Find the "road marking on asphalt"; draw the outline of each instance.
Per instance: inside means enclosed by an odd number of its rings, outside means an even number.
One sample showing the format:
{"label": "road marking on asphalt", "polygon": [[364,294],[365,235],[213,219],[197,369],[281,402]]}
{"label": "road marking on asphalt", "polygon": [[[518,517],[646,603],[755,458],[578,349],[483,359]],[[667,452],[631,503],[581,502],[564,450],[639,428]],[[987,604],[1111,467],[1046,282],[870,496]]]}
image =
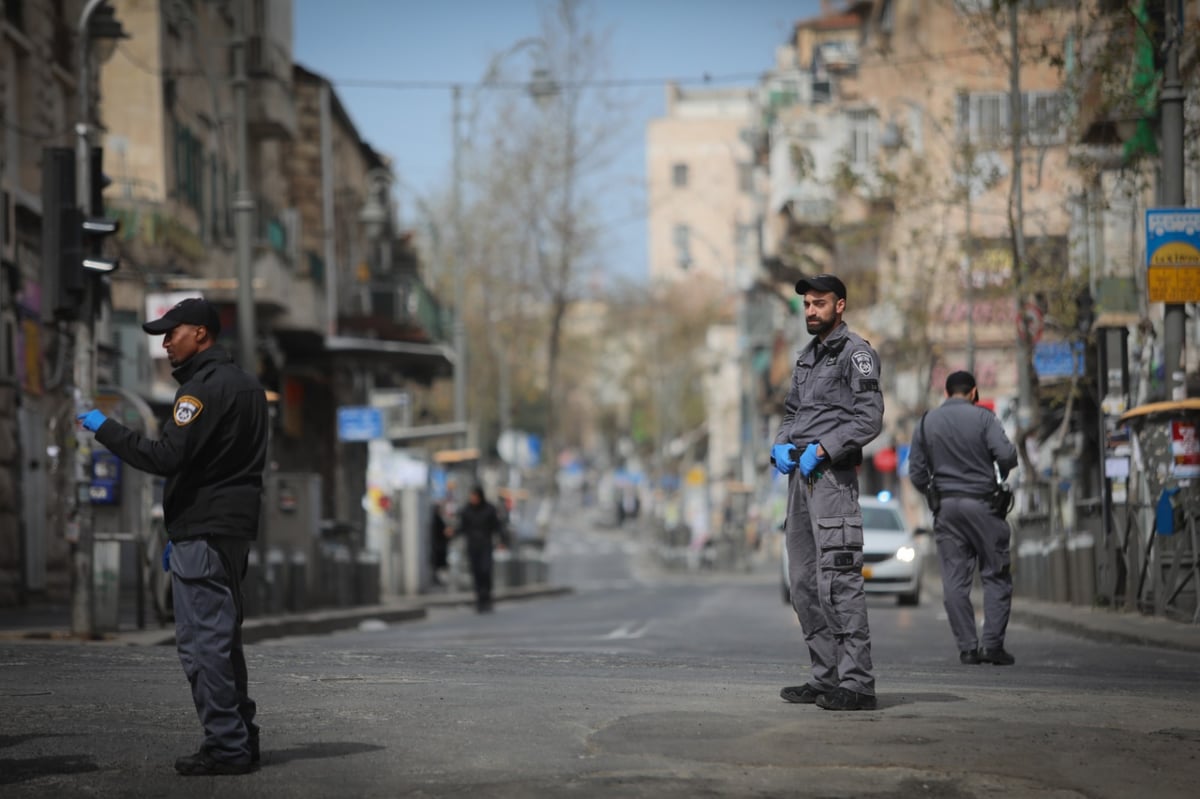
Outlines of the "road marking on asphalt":
{"label": "road marking on asphalt", "polygon": [[616,639],[635,639],[643,637],[650,626],[650,622],[646,622],[640,623],[636,621],[632,621],[622,625],[610,632],[604,637],[609,640]]}

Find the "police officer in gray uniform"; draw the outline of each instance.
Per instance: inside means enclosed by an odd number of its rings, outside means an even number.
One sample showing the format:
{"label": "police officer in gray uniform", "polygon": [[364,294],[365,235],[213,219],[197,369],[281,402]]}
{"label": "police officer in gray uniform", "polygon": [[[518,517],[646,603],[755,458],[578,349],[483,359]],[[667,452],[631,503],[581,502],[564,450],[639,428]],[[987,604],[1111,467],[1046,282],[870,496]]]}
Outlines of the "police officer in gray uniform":
{"label": "police officer in gray uniform", "polygon": [[880,367],[877,352],[842,321],[847,291],[841,279],[824,273],[798,282],[795,291],[803,296],[807,331],[815,335],[797,359],[782,421],[771,454],[776,470],[790,476],[785,529],[791,597],[810,652],[812,677],[807,684],[783,688],[780,695],[789,702],[815,704],[827,710],[868,710],[877,708],[863,573],[863,531],[857,474],[863,448],[881,432],[884,407],[879,383]]}
{"label": "police officer in gray uniform", "polygon": [[[944,404],[926,414],[912,437],[909,458],[909,473],[914,487],[928,496],[932,485],[941,502],[935,513],[934,528],[943,581],[944,604],[963,664],[989,663],[1010,666],[1016,659],[1003,648],[1011,608],[1010,529],[1006,519],[988,502],[997,485],[996,469],[1002,481],[1018,463],[1018,453],[993,412],[976,405],[978,394],[975,378],[967,371],[956,371],[946,378]],[[970,595],[977,564],[983,585],[984,617],[981,649],[978,644],[975,614]]]}
{"label": "police officer in gray uniform", "polygon": [[176,759],[175,769],[184,776],[249,773],[259,760],[259,727],[255,724],[256,704],[248,695],[248,680],[241,633],[243,613],[241,582],[246,572],[250,543],[257,537],[269,427],[266,394],[256,378],[235,365],[227,352],[214,344],[221,325],[214,306],[195,297],[178,303],[159,319],[143,324],[146,333],[164,335],[163,345],[179,385],[170,419],[157,440],[147,438],[94,409],[78,417],[85,428],[96,433],[96,440],[136,469],[168,477],[163,496],[163,513],[169,540],[163,565],[171,570],[177,648],[206,737],[198,752]]}

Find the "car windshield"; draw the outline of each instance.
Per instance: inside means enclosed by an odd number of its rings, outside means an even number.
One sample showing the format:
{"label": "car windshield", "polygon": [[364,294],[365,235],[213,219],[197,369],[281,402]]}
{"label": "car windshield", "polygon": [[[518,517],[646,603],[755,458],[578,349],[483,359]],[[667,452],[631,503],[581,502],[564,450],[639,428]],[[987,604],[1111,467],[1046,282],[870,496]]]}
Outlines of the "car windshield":
{"label": "car windshield", "polygon": [[862,507],[863,528],[879,530],[900,531],[905,530],[902,518],[896,510],[888,508]]}

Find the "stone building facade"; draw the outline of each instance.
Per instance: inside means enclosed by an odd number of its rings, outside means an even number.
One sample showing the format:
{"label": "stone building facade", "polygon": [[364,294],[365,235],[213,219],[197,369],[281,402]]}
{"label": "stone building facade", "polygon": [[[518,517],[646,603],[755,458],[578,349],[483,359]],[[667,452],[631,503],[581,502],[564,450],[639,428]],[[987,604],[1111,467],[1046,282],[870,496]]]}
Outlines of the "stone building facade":
{"label": "stone building facade", "polygon": [[34,596],[62,602],[70,593],[70,549],[56,498],[66,489],[65,473],[70,456],[64,445],[70,437],[70,405],[62,380],[70,368],[65,326],[43,319],[41,238],[42,216],[41,164],[43,147],[74,147],[74,127],[79,111],[79,40],[77,28],[84,0],[55,3],[6,0],[0,4],[0,282],[0,605],[16,604]]}

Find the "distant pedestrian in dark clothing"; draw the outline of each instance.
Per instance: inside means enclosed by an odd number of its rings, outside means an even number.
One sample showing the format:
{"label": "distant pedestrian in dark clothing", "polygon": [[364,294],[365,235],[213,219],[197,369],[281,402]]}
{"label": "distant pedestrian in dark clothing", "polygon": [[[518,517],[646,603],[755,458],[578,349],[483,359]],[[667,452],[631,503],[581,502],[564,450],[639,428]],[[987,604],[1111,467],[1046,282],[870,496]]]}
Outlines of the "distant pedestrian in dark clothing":
{"label": "distant pedestrian in dark clothing", "polygon": [[96,433],[96,440],[134,468],[168,478],[163,497],[164,520],[169,539],[163,565],[171,571],[177,648],[204,731],[204,740],[197,753],[177,758],[174,768],[184,776],[243,774],[252,770],[259,760],[259,727],[254,723],[256,704],[248,695],[248,676],[242,644],[243,599],[241,585],[247,571],[250,543],[257,537],[268,439],[268,410],[265,392],[257,379],[234,364],[229,354],[214,344],[221,326],[215,308],[204,299],[187,299],[174,306],[161,318],[142,325],[147,333],[160,335],[179,387],[171,416],[158,440],[151,440],[94,410],[78,416],[83,427]]}
{"label": "distant pedestrian in dark clothing", "polygon": [[493,545],[496,540],[502,545],[507,544],[507,535],[501,518],[495,507],[486,500],[482,487],[476,486],[471,490],[468,503],[459,510],[457,534],[465,535],[474,584],[477,611],[481,613],[490,612],[492,608],[493,559]]}
{"label": "distant pedestrian in dark clothing", "polygon": [[432,508],[430,530],[430,562],[434,581],[439,585],[443,584],[443,574],[448,568],[448,561],[449,539],[448,528],[439,503],[433,503]]}

